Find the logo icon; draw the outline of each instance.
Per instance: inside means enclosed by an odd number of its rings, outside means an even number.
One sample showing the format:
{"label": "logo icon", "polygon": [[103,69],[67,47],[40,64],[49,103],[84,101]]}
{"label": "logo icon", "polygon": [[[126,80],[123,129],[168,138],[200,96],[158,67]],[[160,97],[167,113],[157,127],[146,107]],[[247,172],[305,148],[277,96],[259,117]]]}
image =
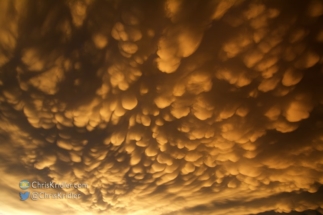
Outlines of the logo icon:
{"label": "logo icon", "polygon": [[23,201],[26,201],[24,200],[28,199],[30,192],[24,192],[26,193],[19,192],[20,199]]}
{"label": "logo icon", "polygon": [[23,190],[25,190],[29,188],[30,186],[30,184],[28,180],[21,180],[19,183],[19,187]]}

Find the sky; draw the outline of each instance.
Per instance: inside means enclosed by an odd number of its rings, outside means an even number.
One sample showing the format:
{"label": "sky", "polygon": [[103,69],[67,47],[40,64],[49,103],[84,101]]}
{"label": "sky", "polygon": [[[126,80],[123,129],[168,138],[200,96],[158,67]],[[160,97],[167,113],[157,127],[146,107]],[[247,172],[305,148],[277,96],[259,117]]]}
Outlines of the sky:
{"label": "sky", "polygon": [[[317,0],[128,0],[0,0],[0,215],[101,215],[275,215],[279,214],[302,215],[323,215],[323,0]],[[23,178],[31,182],[86,184],[86,188],[30,189],[25,192],[70,193],[80,194],[80,198],[45,199],[21,201],[19,183]]]}

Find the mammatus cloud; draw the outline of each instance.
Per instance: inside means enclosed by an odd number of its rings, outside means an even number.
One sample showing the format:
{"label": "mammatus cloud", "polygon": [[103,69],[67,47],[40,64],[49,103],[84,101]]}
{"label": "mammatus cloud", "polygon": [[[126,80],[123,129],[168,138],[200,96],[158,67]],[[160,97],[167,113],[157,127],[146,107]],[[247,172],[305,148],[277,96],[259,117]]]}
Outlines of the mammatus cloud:
{"label": "mammatus cloud", "polygon": [[[111,1],[79,0],[47,2],[17,1],[0,1],[0,129],[1,145],[0,152],[3,194],[0,212],[6,214],[59,214],[150,214],[161,215],[200,214],[273,214],[277,213],[306,214],[323,213],[322,187],[323,181],[323,84],[322,54],[323,42],[323,2],[319,0],[305,1],[184,1],[180,0],[150,1]],[[58,201],[22,202],[18,200],[18,182],[24,178],[43,181],[88,183],[89,187],[78,191],[83,194],[82,199]]]}

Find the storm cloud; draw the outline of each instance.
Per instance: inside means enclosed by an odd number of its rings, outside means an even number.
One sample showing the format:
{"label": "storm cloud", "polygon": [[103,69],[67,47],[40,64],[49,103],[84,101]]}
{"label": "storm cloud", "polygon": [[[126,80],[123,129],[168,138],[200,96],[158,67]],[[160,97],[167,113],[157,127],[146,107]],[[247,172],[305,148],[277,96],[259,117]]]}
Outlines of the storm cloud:
{"label": "storm cloud", "polygon": [[[0,197],[2,214],[43,214],[179,215],[186,214],[193,215],[230,214],[234,215],[287,213],[294,214],[323,214],[323,11],[323,1],[229,0],[188,1],[182,0],[135,0],[74,0],[64,1],[4,0],[0,3],[0,166],[2,193]],[[77,200],[49,200],[20,202],[18,196],[20,179],[61,182],[87,183],[88,187],[77,190],[83,197]]]}

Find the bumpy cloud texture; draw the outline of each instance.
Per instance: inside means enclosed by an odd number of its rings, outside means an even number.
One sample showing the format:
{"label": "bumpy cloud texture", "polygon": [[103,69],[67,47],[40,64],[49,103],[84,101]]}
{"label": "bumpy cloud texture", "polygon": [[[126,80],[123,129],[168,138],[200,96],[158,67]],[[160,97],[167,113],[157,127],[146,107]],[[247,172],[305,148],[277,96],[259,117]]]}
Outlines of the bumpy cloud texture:
{"label": "bumpy cloud texture", "polygon": [[[52,1],[5,0],[0,2],[0,139],[0,167],[2,188],[0,213],[5,214],[46,214],[134,214],[138,215],[225,214],[239,215],[288,213],[295,214],[323,214],[323,48],[323,2],[319,0],[305,1],[261,1],[225,0],[195,1],[173,0],[104,1],[86,0]],[[50,200],[22,202],[18,200],[18,182],[24,178],[43,181],[88,183],[89,187],[77,190],[84,196],[78,200]]]}

